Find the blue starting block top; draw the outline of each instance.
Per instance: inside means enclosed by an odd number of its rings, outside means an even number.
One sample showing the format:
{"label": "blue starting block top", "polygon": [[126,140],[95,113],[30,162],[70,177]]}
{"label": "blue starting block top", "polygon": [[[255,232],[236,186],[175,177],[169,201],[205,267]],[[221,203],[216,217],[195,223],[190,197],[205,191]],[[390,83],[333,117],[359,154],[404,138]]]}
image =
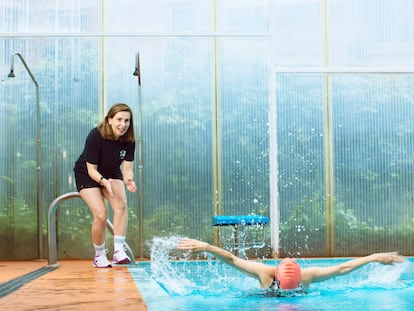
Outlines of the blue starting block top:
{"label": "blue starting block top", "polygon": [[269,218],[265,216],[257,215],[235,215],[225,216],[222,215],[218,216],[213,216],[212,218],[212,222],[213,226],[224,226],[244,224],[245,225],[259,225],[266,224],[269,222]]}

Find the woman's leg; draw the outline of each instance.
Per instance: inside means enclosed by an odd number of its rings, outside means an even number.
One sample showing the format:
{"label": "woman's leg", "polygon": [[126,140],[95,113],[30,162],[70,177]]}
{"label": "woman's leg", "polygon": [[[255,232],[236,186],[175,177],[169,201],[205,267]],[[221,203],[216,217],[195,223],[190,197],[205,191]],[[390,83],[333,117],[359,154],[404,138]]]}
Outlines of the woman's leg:
{"label": "woman's leg", "polygon": [[110,179],[111,184],[113,193],[113,197],[109,196],[105,189],[104,192],[105,197],[109,202],[113,210],[114,214],[113,224],[114,234],[120,236],[125,236],[127,230],[128,220],[127,201],[125,187],[123,181],[116,179]]}
{"label": "woman's leg", "polygon": [[99,245],[103,244],[105,241],[105,234],[107,219],[107,210],[102,192],[100,188],[85,188],[79,192],[81,197],[85,202],[88,206],[90,210],[93,215],[92,232],[92,240],[94,244]]}
{"label": "woman's leg", "polygon": [[113,195],[114,196],[109,195],[105,189],[104,194],[111,206],[113,210],[114,214],[113,224],[114,236],[114,250],[113,263],[124,264],[130,263],[130,258],[126,254],[124,250],[125,239],[127,228],[128,222],[128,218],[127,201],[125,187],[123,181],[115,179],[110,179]]}
{"label": "woman's leg", "polygon": [[107,221],[107,210],[101,188],[94,188],[84,188],[79,192],[81,197],[85,202],[88,206],[90,210],[93,215],[92,232],[92,239],[95,249],[94,266],[101,268],[111,267],[111,264],[108,260],[106,255],[105,240],[105,233]]}

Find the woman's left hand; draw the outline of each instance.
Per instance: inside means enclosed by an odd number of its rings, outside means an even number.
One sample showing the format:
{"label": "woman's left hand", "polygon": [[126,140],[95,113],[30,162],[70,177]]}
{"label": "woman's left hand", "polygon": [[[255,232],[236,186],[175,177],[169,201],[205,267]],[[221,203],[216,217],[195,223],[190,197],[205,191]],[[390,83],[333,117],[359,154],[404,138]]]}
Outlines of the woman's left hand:
{"label": "woman's left hand", "polygon": [[130,180],[126,180],[125,182],[126,188],[127,186],[128,191],[132,192],[136,192],[137,188],[135,182],[133,180],[129,179]]}
{"label": "woman's left hand", "polygon": [[177,249],[182,250],[188,250],[194,252],[201,252],[206,251],[206,250],[209,245],[207,242],[200,241],[195,239],[190,239],[184,238],[186,239],[181,239],[177,244]]}

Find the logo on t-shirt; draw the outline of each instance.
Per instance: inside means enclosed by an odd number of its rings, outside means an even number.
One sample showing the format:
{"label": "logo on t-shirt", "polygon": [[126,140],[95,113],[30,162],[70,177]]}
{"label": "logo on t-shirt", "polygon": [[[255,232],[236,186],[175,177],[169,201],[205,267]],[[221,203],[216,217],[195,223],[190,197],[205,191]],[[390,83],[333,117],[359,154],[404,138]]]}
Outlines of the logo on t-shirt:
{"label": "logo on t-shirt", "polygon": [[125,158],[126,152],[125,150],[121,150],[120,153],[120,159],[123,160]]}

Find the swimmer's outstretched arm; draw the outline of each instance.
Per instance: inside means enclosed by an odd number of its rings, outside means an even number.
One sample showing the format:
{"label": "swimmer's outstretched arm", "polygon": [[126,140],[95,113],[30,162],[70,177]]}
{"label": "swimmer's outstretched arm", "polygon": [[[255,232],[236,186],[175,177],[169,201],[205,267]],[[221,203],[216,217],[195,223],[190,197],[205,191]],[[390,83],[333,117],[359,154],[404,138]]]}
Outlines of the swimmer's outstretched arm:
{"label": "swimmer's outstretched arm", "polygon": [[386,253],[378,253],[372,254],[368,256],[363,257],[354,259],[340,264],[335,266],[327,267],[311,267],[302,269],[301,274],[301,280],[303,285],[306,286],[313,282],[318,282],[326,280],[333,277],[347,274],[369,263],[376,262],[387,265],[391,265],[397,262],[403,262],[404,258],[395,252],[390,252]]}
{"label": "swimmer's outstretched arm", "polygon": [[188,250],[194,252],[207,252],[212,254],[222,261],[241,271],[242,272],[258,279],[260,282],[261,287],[269,287],[273,280],[274,276],[275,268],[258,262],[253,261],[245,260],[234,255],[230,252],[205,242],[194,239],[181,239],[177,245],[177,249],[182,250]]}

